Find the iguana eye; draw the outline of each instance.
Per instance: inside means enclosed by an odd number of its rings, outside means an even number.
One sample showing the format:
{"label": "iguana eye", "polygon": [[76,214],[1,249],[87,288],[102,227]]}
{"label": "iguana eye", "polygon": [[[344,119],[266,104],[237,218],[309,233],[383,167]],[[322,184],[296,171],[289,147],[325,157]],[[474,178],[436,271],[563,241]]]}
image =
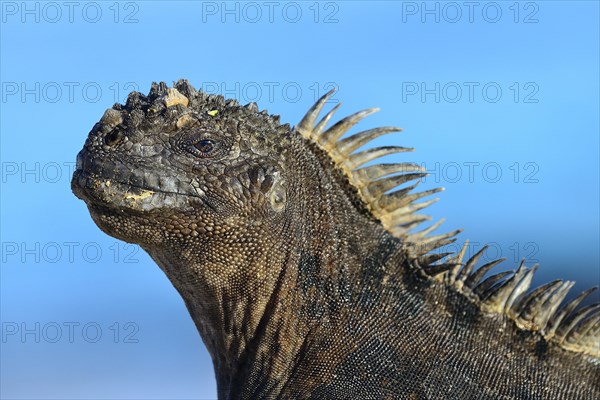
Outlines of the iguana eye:
{"label": "iguana eye", "polygon": [[193,129],[191,130],[184,130],[178,135],[171,139],[174,146],[194,156],[198,161],[205,162],[203,161],[210,162],[215,159],[217,159],[226,154],[232,142],[226,138],[223,138],[214,132],[207,130]]}
{"label": "iguana eye", "polygon": [[215,146],[215,142],[209,139],[205,139],[198,142],[193,145],[199,152],[203,154],[208,155],[214,150]]}
{"label": "iguana eye", "polygon": [[199,158],[214,158],[222,154],[223,150],[224,150],[221,142],[217,140],[204,137],[198,135],[198,136],[190,138],[186,141],[185,141],[183,145],[186,150],[193,155]]}

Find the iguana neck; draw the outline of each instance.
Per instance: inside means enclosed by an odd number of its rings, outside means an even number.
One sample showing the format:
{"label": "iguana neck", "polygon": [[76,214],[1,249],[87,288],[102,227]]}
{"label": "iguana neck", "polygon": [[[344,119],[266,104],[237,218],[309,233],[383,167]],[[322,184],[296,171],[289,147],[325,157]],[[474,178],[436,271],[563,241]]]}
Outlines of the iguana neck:
{"label": "iguana neck", "polygon": [[220,398],[235,398],[238,393],[251,393],[250,388],[275,396],[294,373],[297,362],[308,345],[307,340],[317,342],[313,336],[316,328],[337,329],[352,300],[352,293],[360,293],[362,267],[369,255],[381,253],[382,241],[386,247],[385,258],[401,255],[400,242],[389,235],[367,214],[357,209],[329,168],[299,168],[304,174],[291,180],[285,216],[276,224],[258,221],[230,220],[231,227],[192,248],[172,248],[162,252],[152,248],[146,249],[165,272],[182,297],[213,359]]}

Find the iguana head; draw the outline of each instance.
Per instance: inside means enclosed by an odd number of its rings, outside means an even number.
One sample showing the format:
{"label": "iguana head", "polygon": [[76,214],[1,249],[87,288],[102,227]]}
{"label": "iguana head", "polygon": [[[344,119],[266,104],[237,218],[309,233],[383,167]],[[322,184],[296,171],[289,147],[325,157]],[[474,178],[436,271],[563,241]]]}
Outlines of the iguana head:
{"label": "iguana head", "polygon": [[276,219],[286,207],[288,186],[285,163],[290,161],[290,126],[279,124],[278,118],[259,111],[255,103],[241,107],[236,101],[195,91],[186,81],[180,81],[172,89],[163,84],[154,84],[148,96],[135,92],[130,95],[125,105],[117,104],[106,112],[90,133],[83,149],[77,156],[77,169],[72,180],[72,189],[77,196],[86,202],[95,221],[107,233],[127,241],[145,244],[160,242],[179,236],[200,237],[244,223],[257,223]]}

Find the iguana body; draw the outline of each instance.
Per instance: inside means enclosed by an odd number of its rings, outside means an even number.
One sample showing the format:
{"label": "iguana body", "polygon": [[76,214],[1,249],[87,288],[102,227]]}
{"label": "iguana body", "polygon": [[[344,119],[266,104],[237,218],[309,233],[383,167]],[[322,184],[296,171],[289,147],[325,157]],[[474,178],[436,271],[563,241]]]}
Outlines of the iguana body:
{"label": "iguana body", "polygon": [[315,126],[316,118],[328,96],[323,96],[296,128],[279,124],[279,118],[259,111],[255,104],[240,106],[237,102],[195,91],[186,81],[178,81],[173,88],[154,84],[148,96],[132,93],[124,106],[116,104],[93,128],[80,155],[72,184],[75,194],[86,202],[94,220],[108,235],[139,244],[151,255],[181,294],[213,359],[220,398],[472,399],[600,399],[600,314],[595,306],[573,311],[589,290],[568,305],[558,308],[573,283],[557,281],[526,294],[534,270],[521,266],[515,274],[483,277],[496,262],[474,269],[481,252],[463,263],[462,254],[442,258],[431,251],[450,242],[457,232],[430,237],[430,230],[410,233],[423,218],[413,212],[423,207],[413,201],[434,191],[413,194],[405,187],[386,195],[394,187],[422,176],[418,167],[411,164],[361,166],[376,157],[409,149],[391,147],[361,152],[357,149],[373,138],[399,129],[383,127],[340,140],[350,127],[375,109],[357,113],[324,130],[332,112]]}

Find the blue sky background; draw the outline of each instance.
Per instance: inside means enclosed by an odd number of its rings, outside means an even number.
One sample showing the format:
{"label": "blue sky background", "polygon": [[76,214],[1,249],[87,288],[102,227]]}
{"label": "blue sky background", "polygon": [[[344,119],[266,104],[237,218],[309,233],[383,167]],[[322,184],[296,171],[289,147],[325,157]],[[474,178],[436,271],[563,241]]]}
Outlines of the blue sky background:
{"label": "blue sky background", "polygon": [[524,256],[542,263],[535,284],[560,277],[578,280],[574,293],[599,283],[599,11],[597,1],[476,2],[471,10],[461,3],[372,1],[243,3],[235,2],[75,2],[72,8],[61,3],[3,1],[1,5],[1,144],[2,178],[1,207],[1,397],[9,399],[213,399],[216,393],[211,361],[180,298],[158,267],[138,248],[106,236],[94,225],[83,203],[71,195],[69,183],[75,158],[92,126],[113,102],[122,102],[133,87],[147,93],[152,80],[171,82],[184,76],[198,88],[257,103],[294,125],[317,97],[334,84],[339,90],[334,99],[345,102],[339,116],[376,105],[383,110],[362,123],[360,129],[388,125],[402,125],[404,133],[377,141],[416,147],[417,151],[396,159],[423,163],[432,174],[422,187],[446,186],[441,201],[428,209],[435,220],[446,216],[445,230],[464,227],[461,240],[493,244],[488,257],[509,257],[507,268]]}

